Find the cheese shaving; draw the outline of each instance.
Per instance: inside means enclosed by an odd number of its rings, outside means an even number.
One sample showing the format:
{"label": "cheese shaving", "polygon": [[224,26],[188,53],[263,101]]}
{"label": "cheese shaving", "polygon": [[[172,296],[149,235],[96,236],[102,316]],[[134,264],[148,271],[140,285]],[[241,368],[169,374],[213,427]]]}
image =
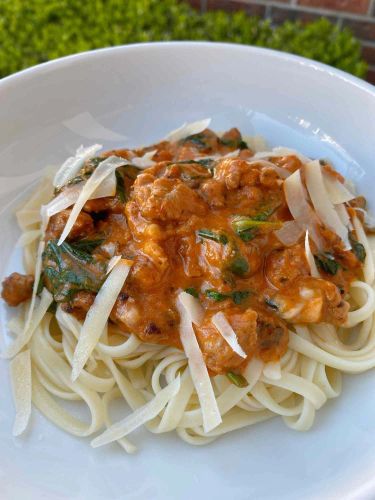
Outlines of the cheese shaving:
{"label": "cheese shaving", "polygon": [[190,123],[185,123],[180,127],[172,131],[166,136],[165,140],[172,142],[177,142],[189,136],[198,134],[202,132],[207,128],[208,128],[211,122],[211,118],[207,118],[202,120]]}
{"label": "cheese shaving", "polygon": [[335,205],[347,202],[355,198],[355,195],[348,190],[343,183],[342,183],[337,179],[331,175],[324,173],[323,178],[325,187],[329,198],[331,202]]}
{"label": "cheese shaving", "polygon": [[296,220],[292,221],[288,221],[283,224],[282,228],[279,229],[273,232],[278,239],[278,240],[286,246],[291,246],[298,242],[303,233],[303,230]]}
{"label": "cheese shaving", "polygon": [[107,265],[106,275],[107,273],[107,276],[118,263],[121,259],[122,258],[121,255],[116,255],[118,256],[113,256],[109,261]]}
{"label": "cheese shaving", "polygon": [[93,304],[87,314],[81,330],[77,345],[74,354],[72,366],[72,381],[76,380],[80,374],[89,357],[96,346],[100,338],[107,323],[110,314],[118,296],[130,271],[129,261],[120,260],[115,266],[102,286],[96,296]]}
{"label": "cheese shaving", "polygon": [[348,231],[337,214],[331,201],[328,196],[323,179],[321,168],[319,161],[315,160],[306,164],[305,167],[306,185],[313,205],[318,216],[323,223],[331,230],[340,237],[344,244],[346,249],[350,249],[350,246],[348,236]]}
{"label": "cheese shaving", "polygon": [[26,350],[19,353],[10,363],[10,373],[13,396],[16,412],[16,414],[12,432],[14,436],[18,436],[24,432],[28,424],[31,413],[32,387],[31,378],[31,359],[30,350]]}
{"label": "cheese shaving", "polygon": [[243,358],[247,358],[247,354],[243,350],[238,341],[237,336],[232,327],[225,316],[223,312],[219,312],[212,316],[212,322],[215,327],[235,353]]}
{"label": "cheese shaving", "polygon": [[284,191],[288,207],[293,217],[303,229],[308,230],[313,240],[319,249],[321,248],[321,239],[318,234],[317,229],[318,220],[316,215],[307,201],[301,178],[300,170],[297,170],[284,181]]}
{"label": "cheese shaving", "polygon": [[81,211],[86,202],[87,202],[95,191],[104,180],[119,167],[127,163],[127,160],[114,156],[107,157],[107,159],[100,163],[86,183],[81,191],[77,200],[71,212],[62,234],[57,245],[61,245],[69,234]]}
{"label": "cheese shaving", "polygon": [[192,321],[192,322],[198,326],[201,324],[204,315],[204,311],[198,299],[197,299],[190,294],[184,292],[179,293],[179,298],[185,309],[189,311]]}
{"label": "cheese shaving", "polygon": [[79,171],[82,167],[85,161],[95,156],[102,148],[102,146],[98,144],[93,145],[85,148],[81,145],[77,150],[75,156],[69,158],[62,164],[60,168],[57,172],[54,178],[53,183],[54,187],[60,188],[66,184],[70,180],[76,176]]}
{"label": "cheese shaving", "polygon": [[189,367],[191,375],[199,400],[202,411],[203,419],[203,426],[206,433],[218,426],[222,420],[213,389],[206,365],[204,361],[203,356],[196,338],[192,323],[192,317],[189,309],[186,307],[181,299],[182,292],[179,294],[176,305],[180,315],[180,336],[184,351],[188,359]]}
{"label": "cheese shaving", "polygon": [[139,157],[135,157],[130,160],[129,163],[136,166],[137,168],[144,169],[151,167],[156,164],[155,163],[152,159],[152,158],[157,151],[158,150],[154,150],[152,151],[146,152],[143,156]]}
{"label": "cheese shaving", "polygon": [[142,425],[148,422],[157,416],[174,396],[180,391],[180,375],[167,386],[156,394],[156,396],[150,401],[136,410],[131,414],[122,420],[114,424],[91,442],[91,446],[95,448],[101,446],[105,445],[118,440],[124,437]]}
{"label": "cheese shaving", "polygon": [[320,278],[321,277],[316,265],[314,257],[311,251],[309,240],[309,235],[308,231],[306,231],[305,238],[305,254],[310,268],[310,272],[312,277]]}

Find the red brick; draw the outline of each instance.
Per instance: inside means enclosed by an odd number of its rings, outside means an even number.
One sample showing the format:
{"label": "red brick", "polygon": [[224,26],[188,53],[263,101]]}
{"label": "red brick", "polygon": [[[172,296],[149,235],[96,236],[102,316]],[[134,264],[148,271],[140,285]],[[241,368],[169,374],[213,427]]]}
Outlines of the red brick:
{"label": "red brick", "polygon": [[[288,20],[292,20],[293,21],[298,20],[305,24],[313,21],[318,19],[322,17],[321,15],[316,13],[292,9],[284,8],[272,7],[271,12],[271,19],[274,24],[281,24]],[[333,16],[323,16],[327,19],[334,23],[338,20]]]}
{"label": "red brick", "polygon": [[316,7],[342,11],[347,12],[359,14],[366,14],[368,10],[369,6],[370,0],[298,0],[298,4],[311,7]]}
{"label": "red brick", "polygon": [[362,48],[362,55],[365,60],[370,64],[374,64],[375,66],[375,44],[370,44],[372,45],[363,45]]}
{"label": "red brick", "polygon": [[373,21],[368,20],[368,21],[351,20],[347,19],[348,20],[344,20],[343,25],[350,28],[355,35],[359,38],[365,40],[375,40],[375,20]]}
{"label": "red brick", "polygon": [[366,80],[374,85],[375,85],[375,65],[368,70],[368,71],[367,75]]}
{"label": "red brick", "polygon": [[194,8],[198,10],[202,9],[201,8],[201,0],[187,0],[188,3]]}
{"label": "red brick", "polygon": [[224,10],[229,12],[233,12],[241,10],[245,11],[247,14],[252,15],[263,17],[265,13],[265,5],[253,4],[252,2],[237,0],[207,0],[207,10]]}

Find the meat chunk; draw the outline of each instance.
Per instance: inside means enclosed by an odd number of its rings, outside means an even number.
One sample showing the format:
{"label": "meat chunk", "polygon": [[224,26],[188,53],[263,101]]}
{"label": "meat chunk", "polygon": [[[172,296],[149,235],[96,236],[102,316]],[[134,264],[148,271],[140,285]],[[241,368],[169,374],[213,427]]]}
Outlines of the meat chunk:
{"label": "meat chunk", "polygon": [[194,214],[203,215],[206,210],[206,205],[196,192],[178,179],[170,179],[164,178],[156,179],[148,174],[142,174],[137,179],[134,186],[133,198],[136,202],[143,217],[153,220],[158,220],[166,222],[186,220],[190,215]]}
{"label": "meat chunk", "polygon": [[289,337],[287,328],[283,321],[272,315],[261,312],[258,313],[257,328],[257,355],[265,362],[277,361],[284,355],[287,350]]}
{"label": "meat chunk", "polygon": [[118,213],[122,213],[123,209],[123,205],[117,197],[104,197],[87,201],[82,209],[86,212],[91,212],[95,213],[104,212]]}
{"label": "meat chunk", "polygon": [[96,294],[92,292],[84,291],[78,291],[74,296],[72,300],[68,303],[66,302],[61,305],[62,309],[66,312],[74,315],[78,320],[84,320],[88,311],[92,305],[94,301]]}
{"label": "meat chunk", "polygon": [[213,314],[207,314],[200,327],[195,327],[197,338],[207,366],[210,371],[214,374],[226,373],[232,370],[237,370],[250,359],[256,350],[257,342],[257,313],[251,309],[247,309],[245,313],[234,308],[225,310],[225,316],[235,332],[239,343],[248,356],[246,360],[234,352],[227,342],[217,330],[211,320]]}
{"label": "meat chunk", "polygon": [[16,272],[5,278],[2,284],[2,297],[8,305],[14,307],[31,298],[33,289],[34,279],[33,275],[23,275]]}
{"label": "meat chunk", "polygon": [[266,275],[271,284],[277,288],[281,288],[288,284],[290,281],[302,276],[307,276],[310,272],[303,245],[298,244],[288,248],[280,249],[276,249],[267,256],[265,271],[266,269]]}
{"label": "meat chunk", "polygon": [[[71,209],[66,209],[51,217],[46,231],[46,241],[60,238],[71,212]],[[91,216],[85,212],[81,212],[78,217],[69,234],[67,240],[74,240],[78,238],[82,238],[86,236],[92,232],[94,228],[93,220]]]}
{"label": "meat chunk", "polygon": [[349,304],[343,300],[339,290],[335,284],[324,279],[308,277],[301,277],[291,282],[271,298],[283,318],[292,323],[316,323],[325,322],[337,325],[341,325],[346,321],[349,308]]}
{"label": "meat chunk", "polygon": [[209,179],[202,183],[200,189],[200,193],[203,198],[211,207],[216,208],[221,208],[225,206],[225,184],[215,179]]}
{"label": "meat chunk", "polygon": [[259,183],[260,170],[256,167],[250,167],[247,161],[239,159],[228,158],[220,161],[215,170],[215,178],[220,181],[223,181],[228,190],[235,190],[244,186],[254,186]]}

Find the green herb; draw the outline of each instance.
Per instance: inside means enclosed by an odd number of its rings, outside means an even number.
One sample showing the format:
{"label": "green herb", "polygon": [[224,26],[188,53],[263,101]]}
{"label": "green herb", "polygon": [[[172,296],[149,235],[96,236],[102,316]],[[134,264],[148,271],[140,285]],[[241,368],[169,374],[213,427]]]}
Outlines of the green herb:
{"label": "green herb", "polygon": [[196,146],[201,149],[205,149],[208,147],[206,141],[206,136],[202,133],[197,134],[191,135],[181,140],[182,143],[190,142],[194,144]]}
{"label": "green herb", "polygon": [[[46,249],[43,254],[43,283],[53,295],[56,302],[63,302],[71,299],[76,292],[83,290],[97,292],[105,279],[105,267],[104,263],[98,263],[94,262],[92,255],[65,242],[59,247],[53,239],[47,243]],[[94,242],[97,244],[99,240],[82,240],[79,242],[83,248],[94,248]]]}
{"label": "green herb", "polygon": [[211,299],[217,302],[219,302],[231,297],[227,294],[223,294],[215,290],[210,289],[205,291],[206,296]]}
{"label": "green herb", "polygon": [[229,265],[228,268],[229,272],[230,271],[234,274],[240,276],[244,276],[249,270],[249,266],[248,262],[242,255],[235,257]]}
{"label": "green herb", "polygon": [[225,146],[243,150],[244,149],[249,149],[247,144],[246,142],[242,140],[242,138],[236,140],[223,138],[220,138],[219,140],[221,144]]}
{"label": "green herb", "polygon": [[41,295],[41,294],[43,290],[44,285],[43,280],[43,274],[42,272],[38,283],[37,290],[37,292],[36,292],[38,296]]}
{"label": "green herb", "polygon": [[233,373],[234,372],[229,371],[226,375],[227,377],[230,381],[232,383],[238,387],[241,388],[247,387],[249,385],[247,381],[242,375]]}
{"label": "green herb", "polygon": [[271,308],[276,311],[278,311],[279,308],[276,302],[269,298],[265,297],[264,302]]}
{"label": "green herb", "polygon": [[84,239],[76,241],[75,242],[70,244],[73,249],[83,252],[90,253],[97,247],[102,244],[105,240],[104,238],[99,238],[97,239]]}
{"label": "green herb", "polygon": [[349,234],[349,239],[351,244],[352,250],[355,255],[360,262],[364,262],[366,257],[366,251],[363,245],[355,239],[352,235],[353,234]]}
{"label": "green herb", "polygon": [[125,184],[123,176],[120,171],[116,169],[115,173],[117,182],[116,185],[116,195],[121,202],[124,203],[126,202]]}
{"label": "green herb", "polygon": [[324,272],[328,274],[335,275],[337,272],[340,266],[338,262],[336,261],[332,255],[326,252],[327,253],[316,255],[314,255],[315,262],[318,268],[319,268]]}
{"label": "green herb", "polygon": [[247,230],[251,228],[263,228],[273,230],[280,229],[283,224],[281,221],[270,222],[244,216],[240,216],[233,219],[232,224],[233,227],[237,233],[240,233]]}
{"label": "green herb", "polygon": [[232,222],[232,226],[237,235],[245,242],[251,241],[253,239],[258,235],[260,229],[277,229],[281,227],[282,223],[277,221],[275,222],[266,222],[268,218],[278,207],[273,207],[268,209],[267,209],[252,217],[240,216],[235,217]]}
{"label": "green herb", "polygon": [[212,289],[210,289],[205,291],[206,296],[211,299],[217,302],[219,302],[229,298],[231,298],[235,304],[240,305],[244,299],[245,300],[250,295],[250,291],[241,290],[232,292],[227,294],[224,294]]}
{"label": "green herb", "polygon": [[200,297],[199,296],[199,292],[193,287],[188,287],[190,288],[186,288],[184,291],[189,294],[196,298]]}
{"label": "green herb", "polygon": [[57,305],[58,305],[56,301],[53,301],[48,308],[47,311],[48,312],[52,314],[55,314],[57,309]]}
{"label": "green herb", "polygon": [[226,234],[220,231],[214,231],[207,229],[201,229],[197,231],[197,235],[202,238],[211,240],[224,245],[228,243],[228,238]]}
{"label": "green herb", "polygon": [[242,301],[243,301],[249,297],[250,293],[249,291],[235,291],[233,292],[232,293],[232,298],[234,303],[238,305],[242,303]]}

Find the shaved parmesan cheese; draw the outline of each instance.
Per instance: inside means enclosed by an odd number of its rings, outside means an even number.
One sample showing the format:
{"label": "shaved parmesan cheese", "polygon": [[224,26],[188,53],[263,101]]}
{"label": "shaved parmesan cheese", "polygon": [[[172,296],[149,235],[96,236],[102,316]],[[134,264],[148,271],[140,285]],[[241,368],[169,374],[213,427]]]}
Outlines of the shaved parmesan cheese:
{"label": "shaved parmesan cheese", "polygon": [[375,219],[373,215],[369,214],[366,210],[359,207],[354,207],[355,210],[358,211],[364,215],[364,219],[365,225],[369,227],[370,228],[375,228]]}
{"label": "shaved parmesan cheese", "polygon": [[355,198],[355,196],[346,188],[344,184],[337,179],[330,175],[324,172],[323,178],[325,187],[329,197],[330,201],[335,205],[347,202]]}
{"label": "shaved parmesan cheese", "polygon": [[102,149],[102,146],[98,144],[95,144],[86,148],[81,145],[77,150],[75,156],[69,158],[65,161],[57,172],[54,178],[53,183],[54,187],[60,188],[66,184],[70,180],[76,176],[79,171],[82,167],[85,161],[95,156],[98,151]]}
{"label": "shaved parmesan cheese", "polygon": [[[82,190],[86,183],[85,181],[65,188],[60,194],[50,201],[47,205],[43,205],[41,209],[42,219],[44,214],[48,218],[68,208],[76,203]],[[105,197],[114,196],[116,193],[116,179],[115,172],[112,172],[98,187],[89,198],[90,200]]]}
{"label": "shaved parmesan cheese", "polygon": [[288,221],[283,224],[282,228],[278,229],[279,230],[274,231],[275,236],[279,239],[280,242],[287,246],[291,246],[298,242],[304,231],[298,223],[299,222],[292,220],[294,221]]}
{"label": "shaved parmesan cheese", "polygon": [[13,396],[16,412],[16,414],[12,432],[15,437],[23,433],[26,428],[30,418],[31,412],[32,385],[31,380],[31,361],[30,350],[26,350],[18,354],[10,363],[10,373]]}
{"label": "shaved parmesan cheese", "polygon": [[180,391],[180,375],[176,379],[163,389],[157,393],[155,397],[150,401],[136,410],[131,414],[122,420],[114,424],[91,442],[91,446],[95,448],[101,446],[105,445],[118,440],[124,437],[142,425],[148,422],[157,416],[174,396]]}
{"label": "shaved parmesan cheese", "polygon": [[102,334],[114,305],[128,275],[130,268],[129,261],[122,260],[117,263],[100,289],[96,296],[93,304],[87,314],[81,330],[77,345],[74,354],[72,366],[72,381],[76,380],[80,374],[89,357],[96,346]]}
{"label": "shaved parmesan cheese", "polygon": [[312,202],[316,212],[321,221],[330,229],[342,239],[346,249],[350,248],[348,236],[348,230],[342,222],[334,208],[334,207],[328,196],[323,179],[321,168],[319,161],[316,160],[305,164],[306,185]]}
{"label": "shaved parmesan cheese", "polygon": [[344,203],[342,203],[335,206],[335,209],[342,223],[350,230],[352,230],[352,224],[348,213],[346,207]]}
{"label": "shaved parmesan cheese", "polygon": [[[39,302],[35,308],[36,299],[30,306],[27,321],[21,334],[17,336],[13,343],[7,347],[1,356],[8,359],[14,357],[30,340],[34,332],[42,320],[54,299],[48,290],[44,288]],[[35,281],[38,283],[39,280]]]}
{"label": "shaved parmesan cheese", "polygon": [[185,309],[189,311],[192,321],[192,322],[198,326],[201,324],[204,315],[204,311],[198,299],[189,294],[185,292],[181,292],[179,295],[179,299],[183,305]]}
{"label": "shaved parmesan cheese", "polygon": [[284,181],[284,191],[289,210],[294,218],[304,230],[308,230],[319,250],[321,247],[321,240],[316,229],[318,222],[316,215],[307,201],[304,188],[302,183],[300,171],[298,170]]}
{"label": "shaved parmesan cheese", "polygon": [[247,354],[243,350],[238,341],[237,336],[232,327],[226,318],[223,312],[219,312],[212,316],[212,322],[215,327],[235,353],[243,358],[247,358]]}
{"label": "shaved parmesan cheese", "polygon": [[266,150],[267,144],[265,138],[261,136],[257,135],[255,136],[243,136],[243,139],[251,150],[258,152],[264,151]]}
{"label": "shaved parmesan cheese", "polygon": [[279,157],[290,156],[295,156],[304,164],[311,161],[310,158],[307,157],[296,151],[296,150],[284,147],[276,147],[269,151],[261,151],[255,154],[253,158],[260,158],[258,159],[267,158]]}
{"label": "shaved parmesan cheese", "polygon": [[178,297],[176,305],[180,315],[180,336],[184,351],[187,357],[191,375],[199,400],[202,411],[203,419],[203,426],[206,433],[218,426],[222,420],[206,365],[192,326],[192,317],[190,311],[180,299],[181,293]]}
{"label": "shaved parmesan cheese", "polygon": [[311,251],[311,250],[309,242],[309,235],[308,231],[306,231],[305,238],[305,254],[310,268],[310,272],[312,277],[320,278],[321,277],[316,265],[314,257]]}
{"label": "shaved parmesan cheese", "polygon": [[211,118],[202,120],[187,124],[186,121],[182,126],[174,130],[167,135],[165,140],[172,142],[177,142],[183,139],[192,135],[198,134],[202,132],[207,128],[208,128],[211,122]]}
{"label": "shaved parmesan cheese", "polygon": [[155,163],[152,159],[152,158],[157,151],[158,150],[152,150],[154,151],[147,152],[141,157],[135,157],[130,160],[129,163],[136,166],[137,168],[144,169],[149,168],[156,164]]}
{"label": "shaved parmesan cheese", "polygon": [[86,202],[87,202],[95,191],[104,180],[119,167],[127,163],[127,160],[114,156],[107,157],[107,159],[100,163],[86,183],[83,187],[75,204],[71,212],[62,234],[57,245],[61,245],[69,234],[81,211]]}
{"label": "shaved parmesan cheese", "polygon": [[109,274],[112,270],[118,263],[121,259],[122,258],[121,255],[116,255],[118,256],[113,256],[109,261],[107,265],[106,275],[107,274]]}
{"label": "shaved parmesan cheese", "polygon": [[270,362],[266,364],[265,365],[263,369],[263,375],[269,379],[273,380],[277,380],[281,379],[281,367],[280,362]]}

